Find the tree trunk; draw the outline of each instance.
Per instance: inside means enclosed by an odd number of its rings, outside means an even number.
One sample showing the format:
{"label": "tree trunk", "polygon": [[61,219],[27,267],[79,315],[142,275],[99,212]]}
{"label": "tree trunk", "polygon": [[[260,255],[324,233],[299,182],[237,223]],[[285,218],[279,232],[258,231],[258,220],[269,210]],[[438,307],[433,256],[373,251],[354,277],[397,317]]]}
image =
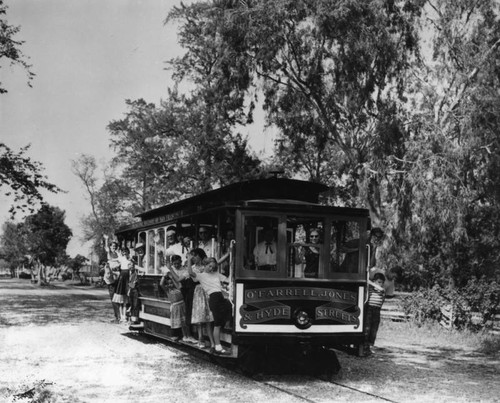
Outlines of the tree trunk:
{"label": "tree trunk", "polygon": [[38,268],[37,273],[38,271],[38,286],[42,286],[46,284],[45,266],[39,262],[37,264]]}

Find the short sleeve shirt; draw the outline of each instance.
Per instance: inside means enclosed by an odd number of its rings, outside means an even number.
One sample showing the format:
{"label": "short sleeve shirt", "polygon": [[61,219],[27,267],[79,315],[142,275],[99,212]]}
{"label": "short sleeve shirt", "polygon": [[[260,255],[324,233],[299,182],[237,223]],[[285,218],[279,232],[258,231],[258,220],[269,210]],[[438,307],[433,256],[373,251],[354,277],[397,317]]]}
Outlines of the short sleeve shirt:
{"label": "short sleeve shirt", "polygon": [[211,272],[209,273],[203,272],[196,274],[196,280],[198,280],[204,291],[209,295],[215,292],[222,292],[222,286],[221,282],[227,282],[228,278],[220,273],[216,272]]}

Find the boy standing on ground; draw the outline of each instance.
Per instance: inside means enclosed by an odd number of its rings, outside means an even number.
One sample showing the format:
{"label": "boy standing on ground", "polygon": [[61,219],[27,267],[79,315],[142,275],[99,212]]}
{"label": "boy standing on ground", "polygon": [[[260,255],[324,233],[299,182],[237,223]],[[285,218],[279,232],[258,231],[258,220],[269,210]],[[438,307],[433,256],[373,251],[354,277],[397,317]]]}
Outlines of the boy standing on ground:
{"label": "boy standing on ground", "polygon": [[385,276],[381,273],[376,273],[373,277],[373,282],[369,280],[369,295],[366,310],[366,325],[365,348],[365,355],[371,355],[371,350],[370,348],[374,346],[380,322],[381,312],[381,308],[385,299],[385,292],[384,288]]}

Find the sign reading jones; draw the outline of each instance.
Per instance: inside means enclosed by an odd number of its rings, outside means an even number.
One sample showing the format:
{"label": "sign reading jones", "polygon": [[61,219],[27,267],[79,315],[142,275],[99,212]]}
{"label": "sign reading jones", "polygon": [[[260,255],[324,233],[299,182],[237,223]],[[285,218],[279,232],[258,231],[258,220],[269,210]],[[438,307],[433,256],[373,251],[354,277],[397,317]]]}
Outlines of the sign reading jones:
{"label": "sign reading jones", "polygon": [[265,288],[245,290],[244,298],[244,302],[248,303],[273,300],[303,299],[310,300],[321,300],[334,301],[343,303],[356,304],[357,302],[357,293],[349,291],[322,288],[302,287],[274,287],[270,288]]}
{"label": "sign reading jones", "polygon": [[[356,292],[342,290],[308,287],[269,287],[271,288],[248,289],[244,291],[244,303],[240,308],[241,319],[240,324],[242,328],[246,328],[247,324],[268,322],[269,321],[279,319],[291,319],[291,307],[284,303],[277,301],[298,300],[309,300],[325,301],[326,303],[315,307],[315,321],[325,320],[334,321],[359,326],[359,316],[360,312],[357,306],[358,296]],[[348,312],[345,310],[356,306],[355,312]],[[258,309],[247,310],[249,306]]]}

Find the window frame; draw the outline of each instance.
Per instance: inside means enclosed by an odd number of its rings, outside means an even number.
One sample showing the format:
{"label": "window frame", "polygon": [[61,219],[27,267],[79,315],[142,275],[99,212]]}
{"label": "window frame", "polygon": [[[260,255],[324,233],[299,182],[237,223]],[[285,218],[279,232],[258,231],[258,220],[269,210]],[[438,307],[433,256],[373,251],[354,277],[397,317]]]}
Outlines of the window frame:
{"label": "window frame", "polygon": [[[236,277],[243,279],[271,279],[291,281],[320,281],[343,280],[349,281],[358,280],[363,281],[366,277],[367,253],[362,253],[366,248],[368,221],[367,217],[333,214],[319,214],[296,211],[285,212],[281,211],[261,211],[253,210],[236,210]],[[321,248],[318,278],[288,277],[288,259],[287,252],[290,245],[287,241],[287,218],[293,216],[315,219],[323,222],[323,247]],[[245,269],[244,260],[246,244],[244,240],[246,217],[266,217],[278,219],[278,230],[276,242],[278,250],[276,271],[262,271]],[[332,224],[335,221],[357,222],[359,231],[358,270],[354,273],[349,273],[328,271],[330,264],[330,252],[332,244],[331,234]]]}

